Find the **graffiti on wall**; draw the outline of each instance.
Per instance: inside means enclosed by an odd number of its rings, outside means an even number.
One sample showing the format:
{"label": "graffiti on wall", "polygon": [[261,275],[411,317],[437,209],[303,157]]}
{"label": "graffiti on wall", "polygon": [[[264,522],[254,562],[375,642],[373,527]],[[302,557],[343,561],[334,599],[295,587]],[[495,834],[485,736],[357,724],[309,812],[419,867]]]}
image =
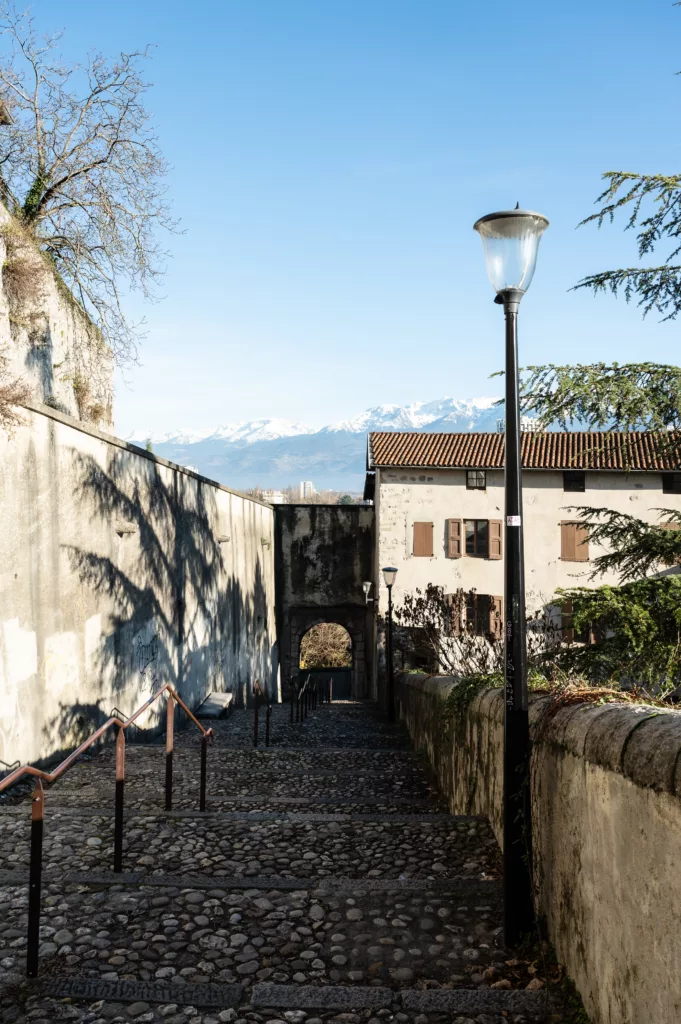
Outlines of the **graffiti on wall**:
{"label": "graffiti on wall", "polygon": [[139,676],[144,685],[152,692],[160,686],[159,660],[160,648],[159,629],[156,620],[152,619],[133,637],[133,669]]}

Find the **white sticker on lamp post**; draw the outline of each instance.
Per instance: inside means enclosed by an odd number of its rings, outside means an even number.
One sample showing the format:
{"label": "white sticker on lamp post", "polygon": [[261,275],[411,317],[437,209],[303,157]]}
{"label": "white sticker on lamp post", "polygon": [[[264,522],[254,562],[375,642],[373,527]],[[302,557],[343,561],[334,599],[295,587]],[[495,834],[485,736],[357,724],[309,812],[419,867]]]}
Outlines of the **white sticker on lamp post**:
{"label": "white sticker on lamp post", "polygon": [[512,526],[521,527],[521,516],[517,515],[510,515],[506,517],[507,525]]}

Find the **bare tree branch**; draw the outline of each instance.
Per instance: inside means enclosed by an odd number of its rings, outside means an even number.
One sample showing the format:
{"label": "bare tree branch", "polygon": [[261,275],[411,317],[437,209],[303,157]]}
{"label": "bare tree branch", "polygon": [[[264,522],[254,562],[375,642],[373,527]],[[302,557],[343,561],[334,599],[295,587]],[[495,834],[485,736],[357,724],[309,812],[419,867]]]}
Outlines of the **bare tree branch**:
{"label": "bare tree branch", "polygon": [[165,181],[167,167],[144,101],[149,85],[141,71],[150,54],[149,47],[109,59],[91,52],[84,63],[66,66],[56,53],[61,34],[39,39],[30,14],[18,13],[13,0],[0,0],[0,32],[6,45],[0,57],[0,92],[13,121],[0,130],[0,198],[37,242],[73,296],[99,328],[118,361],[125,364],[135,358],[142,325],[131,323],[124,314],[122,297],[126,291],[138,289],[148,300],[156,297],[156,285],[164,271],[167,256],[158,239],[159,229],[174,232],[178,226],[169,213]]}

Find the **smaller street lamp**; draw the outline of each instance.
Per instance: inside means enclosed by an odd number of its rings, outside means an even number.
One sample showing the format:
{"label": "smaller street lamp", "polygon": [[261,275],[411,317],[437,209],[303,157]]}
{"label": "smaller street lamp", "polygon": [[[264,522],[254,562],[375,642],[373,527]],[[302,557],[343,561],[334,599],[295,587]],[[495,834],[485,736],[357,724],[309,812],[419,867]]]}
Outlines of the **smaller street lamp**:
{"label": "smaller street lamp", "polygon": [[372,581],[364,581],[363,584],[363,590],[365,597],[365,602],[367,605],[375,600],[369,596],[372,586]]}
{"label": "smaller street lamp", "polygon": [[394,721],[395,715],[394,686],[393,647],[392,614],[392,590],[398,570],[394,567],[384,567],[382,571],[385,583],[388,589],[388,689],[387,698],[388,716],[391,721]]}

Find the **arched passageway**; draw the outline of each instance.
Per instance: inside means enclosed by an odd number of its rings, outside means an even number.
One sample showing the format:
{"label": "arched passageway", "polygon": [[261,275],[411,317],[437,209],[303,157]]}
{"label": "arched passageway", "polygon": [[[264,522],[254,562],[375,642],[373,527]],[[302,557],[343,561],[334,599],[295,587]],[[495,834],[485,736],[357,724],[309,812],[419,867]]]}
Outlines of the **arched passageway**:
{"label": "arched passageway", "polygon": [[313,626],[301,637],[299,652],[299,678],[311,677],[313,681],[318,680],[325,683],[331,681],[333,685],[333,694],[336,699],[349,699],[352,694],[352,682],[353,648],[351,635],[341,623],[324,621]]}

